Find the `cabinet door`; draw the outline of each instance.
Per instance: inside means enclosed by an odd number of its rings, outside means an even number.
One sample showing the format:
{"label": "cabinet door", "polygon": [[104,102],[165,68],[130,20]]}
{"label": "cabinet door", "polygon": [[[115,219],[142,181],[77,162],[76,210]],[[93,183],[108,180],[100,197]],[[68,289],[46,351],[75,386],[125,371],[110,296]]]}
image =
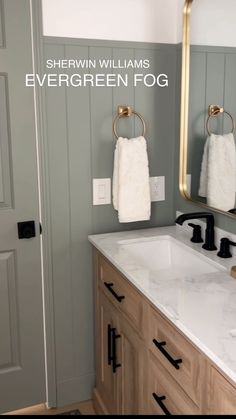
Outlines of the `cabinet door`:
{"label": "cabinet door", "polygon": [[102,402],[109,413],[114,414],[118,413],[118,388],[117,373],[114,373],[113,369],[112,354],[113,350],[112,337],[112,333],[116,329],[117,331],[117,316],[116,311],[101,291],[98,293],[97,320],[97,374],[96,389]]}
{"label": "cabinet door", "polygon": [[231,385],[214,367],[210,367],[210,390],[208,410],[208,414],[236,415],[236,388]]}
{"label": "cabinet door", "polygon": [[119,414],[143,414],[143,389],[145,386],[145,378],[143,372],[143,366],[145,362],[145,354],[144,345],[142,341],[131,325],[126,320],[121,318],[119,331],[121,336],[117,343],[117,347],[118,361],[121,365],[118,371],[119,383]]}
{"label": "cabinet door", "polygon": [[200,406],[201,398],[201,354],[181,333],[160,315],[156,309],[151,308],[149,314],[149,348],[153,354],[160,362],[169,373],[178,383],[193,401],[196,405]]}
{"label": "cabinet door", "polygon": [[195,415],[201,413],[198,408],[187,395],[158,360],[150,350],[147,372],[149,377],[147,389],[148,395],[147,400],[148,398],[147,414],[166,415]]}

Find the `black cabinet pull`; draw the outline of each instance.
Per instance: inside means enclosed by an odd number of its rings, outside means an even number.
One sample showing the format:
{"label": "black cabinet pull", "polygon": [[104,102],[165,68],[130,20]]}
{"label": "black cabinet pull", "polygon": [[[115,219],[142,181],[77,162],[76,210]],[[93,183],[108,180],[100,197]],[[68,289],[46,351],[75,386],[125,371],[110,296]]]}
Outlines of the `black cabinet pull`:
{"label": "black cabinet pull", "polygon": [[122,296],[118,296],[114,290],[113,288],[114,284],[112,283],[110,283],[104,282],[105,287],[108,289],[111,294],[115,297],[118,302],[120,302],[126,297]]}
{"label": "black cabinet pull", "polygon": [[117,361],[117,352],[116,341],[122,336],[118,334],[117,336],[116,332],[116,329],[112,329],[112,346],[113,350],[112,363],[113,373],[116,373],[116,369],[122,366],[120,365],[122,364],[118,364]]}
{"label": "black cabinet pull", "polygon": [[179,364],[181,364],[183,362],[182,359],[180,359],[174,360],[168,352],[163,348],[166,344],[166,342],[159,342],[155,339],[153,339],[153,342],[158,349],[168,360],[174,367],[174,368],[178,370],[180,369]]}
{"label": "black cabinet pull", "polygon": [[155,400],[159,406],[165,414],[166,415],[171,415],[171,414],[168,410],[163,402],[164,400],[165,402],[166,398],[167,397],[163,396],[160,397],[155,394],[157,393],[153,393],[152,395]]}
{"label": "black cabinet pull", "polygon": [[108,336],[107,334],[108,338],[108,365],[111,365],[113,357],[112,352],[112,334],[115,329],[111,327],[110,323],[108,326]]}

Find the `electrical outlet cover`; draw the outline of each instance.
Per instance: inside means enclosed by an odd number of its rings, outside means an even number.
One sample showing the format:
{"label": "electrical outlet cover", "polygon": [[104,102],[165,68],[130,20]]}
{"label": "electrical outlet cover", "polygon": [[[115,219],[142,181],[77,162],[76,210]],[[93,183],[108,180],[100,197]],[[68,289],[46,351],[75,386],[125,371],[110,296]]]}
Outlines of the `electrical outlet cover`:
{"label": "electrical outlet cover", "polygon": [[165,201],[165,176],[161,176],[159,177],[152,177],[151,176],[150,181],[151,201],[154,202]]}

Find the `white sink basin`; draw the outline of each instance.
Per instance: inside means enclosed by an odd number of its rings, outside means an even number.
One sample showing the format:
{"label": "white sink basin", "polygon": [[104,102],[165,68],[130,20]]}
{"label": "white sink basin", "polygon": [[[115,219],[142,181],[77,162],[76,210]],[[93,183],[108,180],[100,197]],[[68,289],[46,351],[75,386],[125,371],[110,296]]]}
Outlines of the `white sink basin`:
{"label": "white sink basin", "polygon": [[169,279],[186,276],[187,275],[198,275],[211,273],[221,271],[226,271],[226,268],[208,258],[175,239],[170,236],[160,236],[150,239],[126,240],[118,242],[122,249],[131,260],[144,267],[161,275],[163,279],[167,278]]}

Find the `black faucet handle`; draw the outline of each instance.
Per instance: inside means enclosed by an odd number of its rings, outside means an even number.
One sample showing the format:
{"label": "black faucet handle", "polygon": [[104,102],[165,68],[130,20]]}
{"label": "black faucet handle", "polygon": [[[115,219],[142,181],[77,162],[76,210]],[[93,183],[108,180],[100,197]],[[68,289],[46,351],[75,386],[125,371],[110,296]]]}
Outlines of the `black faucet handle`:
{"label": "black faucet handle", "polygon": [[222,237],[220,246],[220,250],[217,254],[219,257],[224,258],[230,258],[232,257],[232,253],[230,251],[230,246],[236,246],[236,243],[231,241],[231,240],[227,238],[223,238]]}
{"label": "black faucet handle", "polygon": [[201,212],[197,213],[192,213],[182,214],[176,218],[176,224],[182,225],[186,221],[205,218],[206,220],[205,241],[205,242],[202,247],[206,250],[209,251],[213,251],[218,249],[215,245],[215,241],[214,220],[214,216],[212,213],[206,212]]}
{"label": "black faucet handle", "polygon": [[193,235],[191,239],[191,242],[196,243],[202,243],[203,241],[201,233],[201,226],[196,224],[190,223],[188,225],[193,228]]}

